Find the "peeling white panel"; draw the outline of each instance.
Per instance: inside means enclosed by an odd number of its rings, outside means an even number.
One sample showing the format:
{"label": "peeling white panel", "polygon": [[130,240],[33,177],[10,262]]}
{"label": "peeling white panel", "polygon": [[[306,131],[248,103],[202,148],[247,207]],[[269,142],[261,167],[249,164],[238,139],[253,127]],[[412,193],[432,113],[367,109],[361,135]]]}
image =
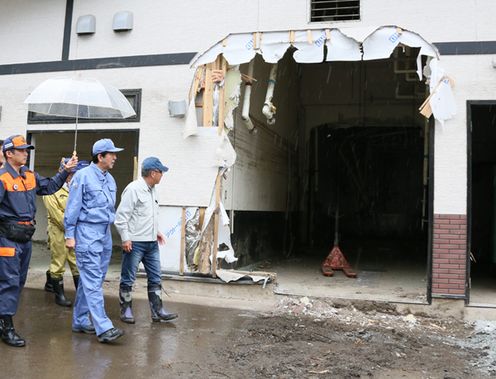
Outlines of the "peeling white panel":
{"label": "peeling white panel", "polygon": [[435,119],[440,122],[441,126],[446,120],[453,118],[456,114],[456,105],[449,78],[446,76],[446,72],[440,65],[438,59],[432,59],[429,64],[431,75],[429,84],[432,95],[429,102]]}
{"label": "peeling white panel", "polygon": [[390,57],[394,49],[401,43],[407,46],[420,48],[420,54],[429,56],[438,57],[437,50],[423,39],[420,35],[394,26],[380,27],[363,41],[363,59],[365,60],[386,59]]}
{"label": "peeling white panel", "polygon": [[226,40],[223,49],[223,55],[224,57],[230,65],[236,65],[248,62],[253,59],[256,53],[254,49],[254,41],[253,34],[249,33],[247,34],[237,34],[229,35]]}
{"label": "peeling white panel", "polygon": [[[163,245],[159,245],[161,269],[165,271],[172,271],[177,272],[180,268],[181,238],[182,218],[182,207],[160,207],[159,214],[159,230],[162,232],[166,239],[166,243]],[[186,222],[190,220],[195,214],[197,207],[188,207],[186,210]],[[184,272],[190,272],[185,259],[184,264]]]}
{"label": "peeling white panel", "polygon": [[325,44],[328,49],[327,61],[355,61],[362,60],[361,43],[363,47],[363,60],[388,59],[399,43],[412,47],[420,48],[420,55],[438,57],[437,49],[418,34],[396,26],[382,26],[384,27],[366,28],[321,29],[278,32],[269,32],[257,33],[257,43],[261,44],[254,49],[254,33],[232,34],[196,58],[192,62],[193,66],[212,62],[221,52],[230,64],[240,64],[249,62],[257,53],[262,55],[265,61],[269,63],[275,63],[283,57],[288,48],[292,45],[298,50],[292,55],[297,63],[318,63],[323,61]]}
{"label": "peeling white panel", "polygon": [[[314,30],[309,32],[305,31],[299,31],[295,32],[295,41],[293,44],[298,50],[294,52],[293,56],[296,62],[301,63],[321,63],[324,59],[324,47],[326,40],[326,35],[325,30]],[[311,35],[311,38],[308,36]]]}
{"label": "peeling white panel", "polygon": [[289,41],[288,32],[282,32],[264,33],[261,43],[261,47],[262,55],[264,59],[267,63],[277,63],[284,55],[286,51],[291,45]]}
{"label": "peeling white panel", "polygon": [[356,61],[361,60],[362,52],[361,54],[360,45],[357,41],[353,39],[348,37],[339,30],[338,29],[334,29],[330,31],[331,38],[325,42],[328,49],[326,60],[329,61]]}

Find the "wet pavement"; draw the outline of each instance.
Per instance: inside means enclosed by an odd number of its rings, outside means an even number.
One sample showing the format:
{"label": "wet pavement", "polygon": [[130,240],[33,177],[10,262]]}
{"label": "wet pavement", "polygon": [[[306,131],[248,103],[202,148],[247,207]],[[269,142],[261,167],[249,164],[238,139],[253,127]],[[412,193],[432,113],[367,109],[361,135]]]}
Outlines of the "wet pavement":
{"label": "wet pavement", "polygon": [[[12,348],[0,342],[1,368],[2,378],[7,372],[11,378],[126,378],[197,377],[205,366],[215,367],[218,363],[212,348],[228,341],[231,331],[240,327],[246,319],[251,319],[257,315],[243,311],[175,303],[170,303],[167,307],[172,311],[179,313],[179,319],[169,323],[152,323],[147,300],[135,299],[133,303],[136,321],[136,325],[127,325],[118,320],[119,306],[117,297],[106,297],[106,309],[115,326],[125,330],[126,335],[113,344],[109,345],[99,343],[94,335],[72,333],[71,326],[72,308],[64,308],[54,304],[53,295],[40,290],[24,289],[19,311],[14,320],[16,328],[21,336],[28,340],[25,348]],[[224,377],[220,369],[218,375],[208,377]],[[70,299],[74,296],[73,292],[67,291]]]}

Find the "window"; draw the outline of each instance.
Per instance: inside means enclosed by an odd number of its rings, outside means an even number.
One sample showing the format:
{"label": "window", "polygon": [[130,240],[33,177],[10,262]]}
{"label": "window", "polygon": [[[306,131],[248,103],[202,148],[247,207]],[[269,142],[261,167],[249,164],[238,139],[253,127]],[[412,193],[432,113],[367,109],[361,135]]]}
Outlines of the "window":
{"label": "window", "polygon": [[351,20],[360,20],[360,0],[311,0],[311,11],[310,22],[317,22],[344,21]]}
{"label": "window", "polygon": [[[114,123],[125,122],[140,122],[141,98],[141,89],[127,89],[121,91],[128,100],[136,113],[136,115],[132,117],[124,119],[86,119],[78,118],[78,124],[87,123],[106,123],[110,122]],[[69,117],[58,116],[39,114],[41,113],[28,112],[28,117],[27,124],[68,124],[75,123],[75,118]]]}

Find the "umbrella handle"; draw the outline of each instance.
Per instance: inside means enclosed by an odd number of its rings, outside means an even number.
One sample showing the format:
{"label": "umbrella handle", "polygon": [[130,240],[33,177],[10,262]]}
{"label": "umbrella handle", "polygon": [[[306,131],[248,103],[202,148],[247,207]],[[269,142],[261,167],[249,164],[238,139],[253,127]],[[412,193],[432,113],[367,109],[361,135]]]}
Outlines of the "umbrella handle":
{"label": "umbrella handle", "polygon": [[77,156],[77,152],[75,149],[72,154],[72,158],[73,157]]}

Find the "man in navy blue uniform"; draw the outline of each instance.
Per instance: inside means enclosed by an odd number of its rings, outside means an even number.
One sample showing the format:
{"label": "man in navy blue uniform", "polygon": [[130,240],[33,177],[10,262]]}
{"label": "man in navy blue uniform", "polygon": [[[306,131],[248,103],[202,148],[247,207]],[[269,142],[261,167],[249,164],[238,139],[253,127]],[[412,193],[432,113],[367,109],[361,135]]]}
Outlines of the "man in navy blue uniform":
{"label": "man in navy blue uniform", "polygon": [[49,195],[58,191],[63,185],[69,173],[77,164],[77,157],[73,157],[64,167],[64,171],[57,173],[53,178],[45,178],[30,170],[25,166],[28,156],[28,151],[35,148],[31,145],[27,144],[25,138],[20,135],[8,137],[4,142],[2,149],[5,159],[4,165],[0,170],[0,328],[2,341],[10,346],[21,347],[25,345],[25,340],[17,334],[14,328],[12,317],[16,314],[21,291],[25,283],[32,251],[31,238],[35,230],[34,222],[36,209],[36,195]]}
{"label": "man in navy blue uniform", "polygon": [[122,330],[115,328],[105,312],[102,286],[110,261],[112,250],[112,240],[110,227],[115,221],[116,183],[109,171],[113,167],[118,155],[116,154],[124,149],[115,147],[111,139],[102,139],[95,142],[92,149],[92,163],[88,167],[76,172],[70,184],[69,195],[64,217],[66,246],[75,249],[77,266],[80,274],[80,280],[76,295],[73,313],[72,331],[90,334],[97,334],[98,340],[103,343],[111,342],[125,334]]}

